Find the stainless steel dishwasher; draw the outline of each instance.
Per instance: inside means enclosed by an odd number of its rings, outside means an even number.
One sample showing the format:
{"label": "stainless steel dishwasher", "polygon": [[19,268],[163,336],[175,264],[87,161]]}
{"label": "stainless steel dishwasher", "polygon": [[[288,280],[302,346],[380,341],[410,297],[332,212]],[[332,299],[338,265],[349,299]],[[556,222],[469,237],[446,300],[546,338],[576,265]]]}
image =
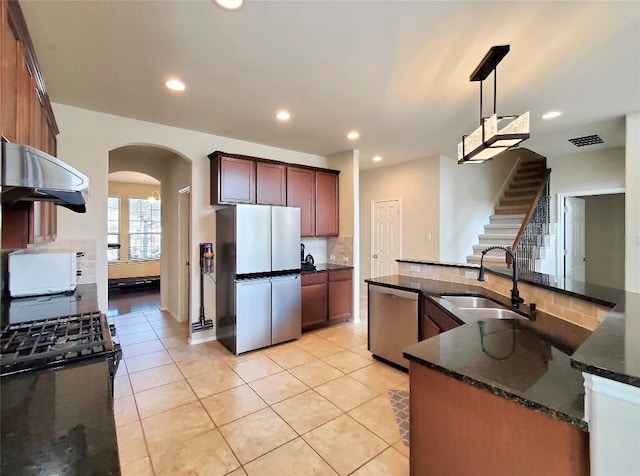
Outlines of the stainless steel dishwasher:
{"label": "stainless steel dishwasher", "polygon": [[369,350],[375,355],[404,368],[408,369],[409,363],[402,355],[402,351],[405,347],[418,342],[419,300],[419,293],[369,284],[368,289],[368,308],[369,312],[368,325]]}

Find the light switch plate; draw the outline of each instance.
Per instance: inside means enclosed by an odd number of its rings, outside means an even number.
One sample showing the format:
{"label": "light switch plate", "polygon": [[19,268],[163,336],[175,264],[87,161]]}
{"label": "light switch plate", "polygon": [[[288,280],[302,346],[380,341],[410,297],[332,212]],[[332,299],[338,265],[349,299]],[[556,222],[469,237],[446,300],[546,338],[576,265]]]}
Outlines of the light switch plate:
{"label": "light switch plate", "polygon": [[343,261],[345,262],[349,262],[349,258],[345,256],[344,258],[343,256]]}
{"label": "light switch plate", "polygon": [[411,271],[414,272],[419,272],[420,270],[420,266],[416,265],[411,265],[410,268]]}

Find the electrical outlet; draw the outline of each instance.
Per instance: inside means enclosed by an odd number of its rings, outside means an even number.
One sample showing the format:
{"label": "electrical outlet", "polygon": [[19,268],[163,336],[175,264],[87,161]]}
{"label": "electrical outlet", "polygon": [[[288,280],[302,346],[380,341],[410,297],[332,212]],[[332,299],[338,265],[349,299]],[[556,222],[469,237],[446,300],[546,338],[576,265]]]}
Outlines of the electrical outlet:
{"label": "electrical outlet", "polygon": [[411,265],[410,267],[410,271],[415,272],[419,272],[420,270],[420,266],[416,265]]}
{"label": "electrical outlet", "polygon": [[427,241],[431,241],[432,239],[432,235],[431,233],[427,233],[426,232],[425,237]]}
{"label": "electrical outlet", "polygon": [[475,278],[477,277],[477,273],[473,271],[465,271],[465,278]]}
{"label": "electrical outlet", "polygon": [[334,255],[330,255],[329,259],[332,260],[336,260],[336,256]]}
{"label": "electrical outlet", "polygon": [[349,262],[349,258],[346,256],[344,256],[343,259],[344,262]]}

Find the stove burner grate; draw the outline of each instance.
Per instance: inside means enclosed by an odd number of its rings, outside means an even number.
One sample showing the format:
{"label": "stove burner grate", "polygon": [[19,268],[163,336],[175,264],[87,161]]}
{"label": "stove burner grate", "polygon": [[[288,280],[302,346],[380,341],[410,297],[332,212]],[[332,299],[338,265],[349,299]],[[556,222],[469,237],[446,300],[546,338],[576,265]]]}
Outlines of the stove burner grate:
{"label": "stove burner grate", "polygon": [[10,324],[2,328],[0,338],[0,364],[2,371],[21,368],[45,366],[100,354],[109,351],[105,335],[105,318],[97,311],[96,313],[80,314],[47,319]]}

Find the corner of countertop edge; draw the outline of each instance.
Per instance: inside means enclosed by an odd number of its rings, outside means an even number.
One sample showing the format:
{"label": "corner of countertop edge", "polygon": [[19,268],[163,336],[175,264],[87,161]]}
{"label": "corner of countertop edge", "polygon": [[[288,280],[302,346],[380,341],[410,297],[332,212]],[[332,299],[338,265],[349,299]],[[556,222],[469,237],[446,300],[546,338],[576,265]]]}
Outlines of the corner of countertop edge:
{"label": "corner of countertop edge", "polygon": [[567,414],[521,396],[495,385],[492,385],[482,381],[436,364],[419,358],[404,351],[403,356],[410,361],[414,361],[420,364],[456,379],[462,382],[485,391],[497,396],[516,403],[534,411],[550,414],[556,419],[573,425],[584,431],[589,432],[588,422],[583,419],[574,418]]}

